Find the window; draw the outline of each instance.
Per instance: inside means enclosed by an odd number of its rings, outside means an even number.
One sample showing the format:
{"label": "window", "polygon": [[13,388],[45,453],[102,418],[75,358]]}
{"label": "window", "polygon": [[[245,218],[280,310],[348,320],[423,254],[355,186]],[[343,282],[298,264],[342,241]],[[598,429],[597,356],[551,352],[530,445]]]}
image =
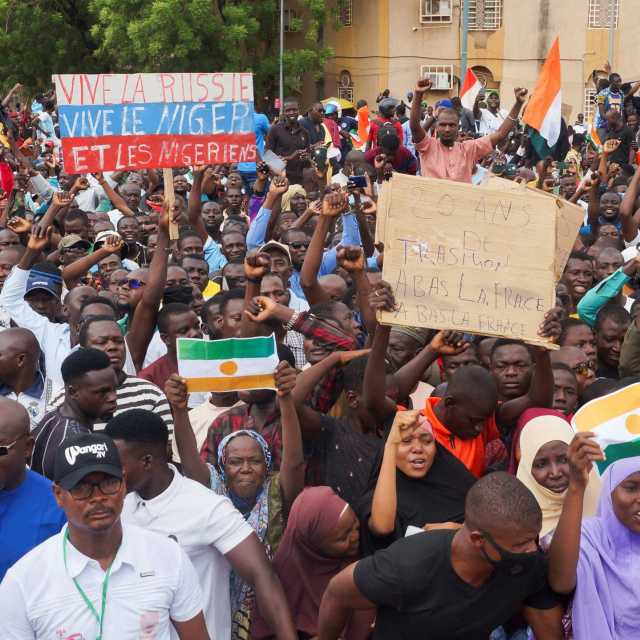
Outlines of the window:
{"label": "window", "polygon": [[453,69],[453,65],[446,65],[428,66],[424,65],[420,67],[421,73],[421,77],[428,77],[432,83],[432,90],[450,90],[452,87]]}
{"label": "window", "polygon": [[295,10],[291,9],[284,9],[284,32],[287,33],[295,32],[299,30],[299,19],[297,14]]}
{"label": "window", "polygon": [[348,87],[338,86],[338,98],[342,99],[347,100],[352,103],[354,102],[354,92],[353,87]]}
{"label": "window", "polygon": [[451,23],[452,19],[452,0],[421,0],[421,12],[420,19],[421,23],[436,24]]}
{"label": "window", "polygon": [[586,87],[584,94],[584,101],[583,110],[585,122],[590,122],[594,119],[596,112],[596,105],[595,101],[596,97],[596,90],[592,87]]}
{"label": "window", "polygon": [[502,16],[502,0],[469,0],[469,26],[470,30],[483,31],[494,31],[501,28]]}
{"label": "window", "polygon": [[618,29],[619,7],[619,0],[589,0],[588,27],[591,29],[609,28],[613,17],[613,27]]}
{"label": "window", "polygon": [[348,27],[352,26],[353,6],[353,0],[338,0],[338,5],[337,5],[339,20],[342,26]]}

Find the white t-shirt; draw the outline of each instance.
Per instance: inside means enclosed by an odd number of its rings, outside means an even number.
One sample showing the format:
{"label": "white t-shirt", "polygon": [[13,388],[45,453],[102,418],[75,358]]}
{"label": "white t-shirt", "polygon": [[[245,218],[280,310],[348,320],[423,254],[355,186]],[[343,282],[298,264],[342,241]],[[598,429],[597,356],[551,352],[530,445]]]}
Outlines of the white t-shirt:
{"label": "white t-shirt", "polygon": [[[196,570],[202,590],[202,603],[210,638],[221,639],[231,638],[231,618],[229,586],[230,565],[223,556],[232,550],[254,532],[241,515],[227,498],[216,494],[197,482],[180,475],[176,468],[170,465],[175,475],[168,488],[160,495],[150,500],[144,500],[136,493],[129,493],[125,500],[122,515],[123,522],[134,524],[175,539],[188,555]],[[172,637],[177,638],[175,632]]]}
{"label": "white t-shirt", "polygon": [[[63,558],[63,541],[67,526],[62,531],[33,549],[10,568],[0,586],[0,639],[5,640],[23,640],[94,639],[99,633],[98,623],[74,585],[73,578],[77,580],[97,611],[101,610],[101,593],[105,573],[96,561],[84,555],[67,542],[67,567]],[[170,640],[171,620],[182,622],[192,619],[202,610],[202,594],[194,568],[182,548],[169,538],[123,523],[123,540],[111,567],[103,625],[103,638]]]}
{"label": "white t-shirt", "polygon": [[479,134],[486,135],[496,132],[500,127],[509,114],[505,109],[499,109],[496,115],[492,114],[488,109],[481,109],[481,114],[479,128]]}

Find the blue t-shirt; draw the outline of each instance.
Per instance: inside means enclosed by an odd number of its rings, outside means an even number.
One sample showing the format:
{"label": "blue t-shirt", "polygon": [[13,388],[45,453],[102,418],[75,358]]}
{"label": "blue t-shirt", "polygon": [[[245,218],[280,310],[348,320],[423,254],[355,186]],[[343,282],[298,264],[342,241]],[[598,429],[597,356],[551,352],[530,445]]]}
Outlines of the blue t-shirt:
{"label": "blue t-shirt", "polygon": [[65,514],[57,504],[53,494],[51,481],[37,473],[27,470],[26,477],[22,484],[13,490],[0,490],[0,580],[1,582],[8,569],[24,555],[50,537],[60,532],[66,520]]}
{"label": "blue t-shirt", "polygon": [[[256,138],[256,145],[259,157],[261,158],[264,156],[265,144],[265,139],[269,129],[269,121],[265,114],[254,112],[254,127]],[[256,163],[253,162],[238,163],[238,171],[250,173],[256,171]]]}

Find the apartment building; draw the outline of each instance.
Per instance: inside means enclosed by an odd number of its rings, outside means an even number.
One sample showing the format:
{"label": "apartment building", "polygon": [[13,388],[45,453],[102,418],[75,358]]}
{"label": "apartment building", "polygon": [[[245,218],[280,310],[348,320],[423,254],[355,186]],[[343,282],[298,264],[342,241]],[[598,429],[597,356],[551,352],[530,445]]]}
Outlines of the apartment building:
{"label": "apartment building", "polygon": [[[590,78],[594,69],[602,74],[608,56],[610,20],[614,21],[612,68],[626,80],[640,80],[640,66],[637,54],[637,35],[640,31],[640,0],[469,0],[468,64],[487,86],[499,90],[507,107],[512,103],[513,89],[518,86],[533,88],[540,68],[555,37],[560,36],[562,68],[563,113],[567,119],[574,119],[578,112],[593,113],[593,85]],[[335,0],[342,25],[337,31],[327,24],[323,39],[334,48],[335,56],[327,66],[324,78],[324,95],[354,99],[363,98],[374,104],[376,96],[388,87],[394,97],[404,97],[420,75],[429,75],[435,85],[427,99],[430,103],[458,94],[461,74],[461,54],[463,39],[462,0]],[[317,92],[316,85],[305,83],[302,101],[313,99]]]}

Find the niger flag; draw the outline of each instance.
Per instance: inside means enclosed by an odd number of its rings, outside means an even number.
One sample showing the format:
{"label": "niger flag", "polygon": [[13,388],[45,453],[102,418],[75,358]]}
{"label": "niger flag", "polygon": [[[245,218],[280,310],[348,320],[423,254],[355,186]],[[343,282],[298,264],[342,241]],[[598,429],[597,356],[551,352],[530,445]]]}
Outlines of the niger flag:
{"label": "niger flag", "polygon": [[561,104],[561,74],[559,38],[556,38],[541,71],[532,95],[522,119],[531,129],[530,135],[531,141],[539,156],[543,159],[552,153],[561,133],[562,125]]}

